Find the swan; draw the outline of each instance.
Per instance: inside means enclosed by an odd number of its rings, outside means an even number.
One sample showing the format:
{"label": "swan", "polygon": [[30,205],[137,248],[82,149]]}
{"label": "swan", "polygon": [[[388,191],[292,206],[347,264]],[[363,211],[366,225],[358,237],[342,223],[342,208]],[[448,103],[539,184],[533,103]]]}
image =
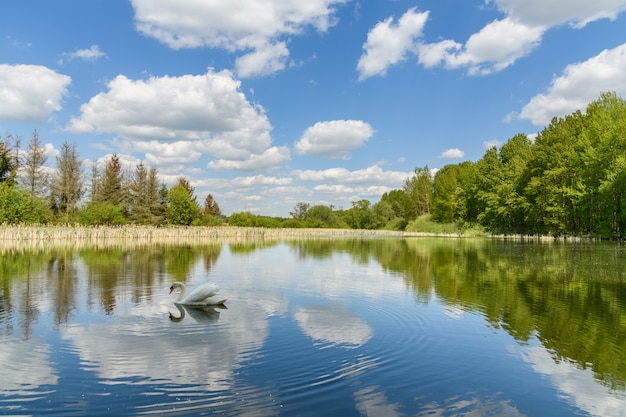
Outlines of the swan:
{"label": "swan", "polygon": [[197,287],[186,296],[185,297],[186,288],[185,284],[181,282],[175,282],[171,285],[169,293],[171,294],[177,288],[181,290],[178,299],[174,302],[181,305],[194,306],[221,305],[225,303],[227,299],[223,299],[214,297],[219,291],[218,285],[211,283],[206,283]]}

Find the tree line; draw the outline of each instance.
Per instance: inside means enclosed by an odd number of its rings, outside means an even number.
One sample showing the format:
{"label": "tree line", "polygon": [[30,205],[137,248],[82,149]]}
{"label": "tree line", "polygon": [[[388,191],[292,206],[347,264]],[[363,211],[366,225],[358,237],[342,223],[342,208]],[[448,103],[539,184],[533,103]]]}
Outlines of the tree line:
{"label": "tree line", "polygon": [[565,235],[617,239],[626,238],[626,102],[614,92],[605,92],[588,105],[585,112],[578,111],[561,118],[555,118],[532,140],[524,133],[517,134],[500,147],[490,147],[479,160],[447,165],[434,172],[428,166],[416,168],[401,188],[386,192],[376,204],[364,199],[353,202],[348,209],[298,202],[288,218],[262,216],[243,211],[224,217],[212,196],[208,196],[201,208],[188,181],[182,177],[169,189],[159,180],[156,169],[139,164],[133,172],[123,172],[119,158],[113,154],[103,167],[93,166],[89,191],[84,188],[83,163],[79,159],[74,145],[64,143],[57,159],[56,171],[45,167],[46,155],[35,131],[26,150],[19,152],[19,141],[8,135],[0,143],[0,223],[50,223],[55,222],[93,224],[216,225],[227,219],[229,225],[261,227],[293,227],[416,230],[417,224],[425,218],[435,223],[454,226],[455,232],[477,227],[492,234]]}
{"label": "tree line", "polygon": [[[577,111],[560,119],[556,117],[532,140],[525,134],[517,134],[500,147],[492,147],[476,162],[468,161],[447,165],[434,172],[428,166],[417,168],[402,188],[385,193],[377,203],[372,204],[367,200],[354,201],[349,209],[337,210],[330,206],[314,206],[304,203],[298,203],[291,214],[292,218],[281,224],[293,227],[345,227],[375,229],[416,230],[416,223],[426,217],[439,224],[455,225],[455,231],[461,231],[477,227],[491,234],[511,234],[592,237],[610,239],[626,239],[626,102],[614,92],[605,92],[588,105],[585,112]],[[280,220],[239,213],[236,221],[245,225],[280,225]]]}
{"label": "tree line", "polygon": [[21,138],[9,134],[0,140],[0,223],[45,224],[60,223],[64,224],[105,225],[141,224],[146,225],[214,225],[223,223],[221,209],[210,193],[201,207],[188,180],[181,176],[173,186],[168,188],[164,182],[159,179],[157,169],[147,167],[142,163],[137,164],[133,171],[124,170],[118,156],[113,153],[101,168],[96,162],[92,164],[90,186],[86,187],[85,163],[80,157],[74,144],[64,142],[56,159],[56,169],[46,167],[47,154],[35,130],[24,151],[20,149]]}

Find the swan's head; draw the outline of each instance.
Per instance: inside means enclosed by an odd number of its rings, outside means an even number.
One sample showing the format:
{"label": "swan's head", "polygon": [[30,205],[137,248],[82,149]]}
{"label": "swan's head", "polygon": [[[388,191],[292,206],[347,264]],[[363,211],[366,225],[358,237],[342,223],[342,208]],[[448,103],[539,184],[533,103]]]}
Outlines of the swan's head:
{"label": "swan's head", "polygon": [[180,289],[184,288],[184,285],[181,283],[179,282],[175,282],[171,285],[169,293],[171,294],[176,288],[180,288]]}

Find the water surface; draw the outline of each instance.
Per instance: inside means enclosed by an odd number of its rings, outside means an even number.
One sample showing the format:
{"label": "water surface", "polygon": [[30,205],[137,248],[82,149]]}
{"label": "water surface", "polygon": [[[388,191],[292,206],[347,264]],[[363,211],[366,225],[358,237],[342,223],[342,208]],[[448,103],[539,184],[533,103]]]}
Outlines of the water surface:
{"label": "water surface", "polygon": [[[613,244],[561,243],[544,244],[480,239],[342,239],[290,241],[245,241],[198,246],[151,246],[64,250],[6,250],[0,261],[0,414],[83,416],[121,415],[386,416],[626,416],[626,266],[622,247]],[[227,308],[177,308],[168,290],[172,281],[182,281],[191,287],[207,281],[219,283]]]}

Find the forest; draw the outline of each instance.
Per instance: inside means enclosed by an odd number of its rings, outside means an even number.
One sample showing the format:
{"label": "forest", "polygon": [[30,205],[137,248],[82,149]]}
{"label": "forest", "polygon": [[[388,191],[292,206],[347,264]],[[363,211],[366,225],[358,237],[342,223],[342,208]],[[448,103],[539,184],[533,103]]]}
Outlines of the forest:
{"label": "forest", "polygon": [[211,194],[200,205],[188,180],[182,177],[169,188],[159,179],[157,169],[138,164],[132,172],[123,169],[116,154],[112,155],[103,167],[93,165],[88,175],[74,145],[65,142],[62,146],[54,168],[48,167],[46,154],[36,130],[23,151],[20,139],[7,134],[0,143],[0,223],[45,224],[120,225],[126,224],[213,226],[223,224],[236,226],[377,229],[420,231],[425,224],[446,226],[442,229],[455,234],[477,229],[489,234],[560,236],[575,236],[622,240],[626,234],[626,102],[614,92],[605,92],[587,106],[585,112],[577,111],[562,118],[555,118],[532,139],[520,132],[501,146],[488,149],[478,161],[466,161],[433,170],[427,166],[416,168],[401,188],[385,193],[376,204],[367,200],[353,201],[348,209],[302,202],[297,203],[287,219],[258,215],[243,211],[224,216]]}

